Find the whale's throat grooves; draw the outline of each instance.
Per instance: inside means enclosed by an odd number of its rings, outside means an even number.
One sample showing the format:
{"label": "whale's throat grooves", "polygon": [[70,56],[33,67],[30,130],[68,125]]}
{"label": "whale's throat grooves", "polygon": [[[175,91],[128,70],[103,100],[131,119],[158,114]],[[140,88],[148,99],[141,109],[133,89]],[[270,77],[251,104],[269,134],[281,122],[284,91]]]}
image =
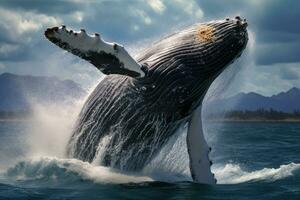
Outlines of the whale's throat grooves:
{"label": "whale's throat grooves", "polygon": [[137,170],[144,166],[161,147],[178,127],[179,123],[175,120],[176,116],[161,109],[161,111],[154,106],[149,107],[144,98],[141,98],[138,94],[143,88],[136,90],[131,86],[131,81],[126,77],[113,76],[105,77],[104,83],[97,87],[88,100],[82,111],[78,120],[77,125],[70,143],[69,153],[82,160],[92,162],[95,158],[100,140],[106,136],[110,136],[110,140],[106,145],[105,150],[102,154],[99,162],[104,165],[110,166],[124,170]]}

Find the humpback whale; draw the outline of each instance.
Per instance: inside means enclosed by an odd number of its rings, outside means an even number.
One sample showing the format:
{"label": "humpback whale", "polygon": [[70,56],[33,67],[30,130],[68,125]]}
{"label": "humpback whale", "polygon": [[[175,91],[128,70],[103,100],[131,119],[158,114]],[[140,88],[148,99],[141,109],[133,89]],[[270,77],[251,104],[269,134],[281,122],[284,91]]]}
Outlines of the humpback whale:
{"label": "humpback whale", "polygon": [[210,169],[211,162],[208,155],[210,150],[203,136],[201,117],[201,107],[203,99],[209,87],[215,79],[222,71],[242,54],[248,40],[246,20],[238,16],[234,18],[195,24],[174,33],[153,44],[148,48],[140,52],[135,60],[121,44],[105,42],[98,33],[89,36],[83,28],[78,32],[68,29],[63,25],[59,27],[48,28],[45,32],[47,39],[61,48],[89,62],[106,75],[90,95],[84,105],[79,115],[67,148],[67,155],[84,161],[93,162],[97,157],[99,164],[126,171],[139,171],[152,160],[181,125],[188,123],[187,140],[187,145],[190,163],[190,169],[193,180],[201,183],[214,184],[216,181]]}

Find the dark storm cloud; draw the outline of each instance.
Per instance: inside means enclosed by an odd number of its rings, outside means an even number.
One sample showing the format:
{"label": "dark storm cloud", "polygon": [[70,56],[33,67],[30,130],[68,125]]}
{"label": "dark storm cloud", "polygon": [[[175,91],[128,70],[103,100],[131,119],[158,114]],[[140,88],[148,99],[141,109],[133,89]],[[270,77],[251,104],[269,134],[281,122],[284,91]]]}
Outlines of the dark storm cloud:
{"label": "dark storm cloud", "polygon": [[291,63],[299,61],[300,43],[296,43],[293,42],[289,43],[279,43],[271,44],[259,45],[259,46],[256,50],[256,62],[261,65],[271,65],[275,63]]}
{"label": "dark storm cloud", "polygon": [[[69,0],[42,1],[30,0],[11,0],[9,1],[0,1],[0,7],[13,10],[20,10],[44,14],[61,18],[66,25],[75,28],[85,28],[91,32],[99,32],[110,39],[129,42],[138,40],[142,38],[146,38],[161,34],[163,32],[171,32],[170,28],[174,28],[174,26],[181,26],[185,24],[195,22],[199,17],[199,13],[195,12],[200,9],[194,1],[186,2],[181,0],[175,1],[163,1],[161,10],[151,7],[149,1],[145,0],[132,0],[128,1],[120,0],[107,0],[91,1]],[[78,21],[74,20],[71,15],[75,16],[76,12],[82,15],[82,20]]]}
{"label": "dark storm cloud", "polygon": [[220,1],[202,0],[198,0],[198,2],[199,6],[203,9],[207,18],[211,18],[213,19],[217,17],[218,18],[222,18],[222,17],[231,15],[237,13],[239,13],[244,10],[248,3],[244,0],[232,0]]}
{"label": "dark storm cloud", "polygon": [[70,0],[61,0],[49,1],[43,0],[39,1],[35,0],[10,0],[8,1],[0,1],[0,41],[1,45],[0,52],[0,60],[7,61],[22,61],[33,59],[35,54],[34,50],[38,51],[34,45],[44,38],[42,37],[44,29],[49,26],[61,25],[57,23],[64,20],[60,19],[66,18],[66,20],[73,21],[71,14],[77,11],[85,8],[82,2],[78,1],[75,2]]}
{"label": "dark storm cloud", "polygon": [[[46,28],[64,24],[69,28],[77,30],[84,27],[88,33],[98,32],[107,42],[118,42],[136,53],[157,39],[182,27],[193,23],[239,15],[246,18],[249,22],[249,29],[255,34],[255,42],[248,46],[254,47],[254,56],[251,52],[251,61],[243,64],[246,68],[248,64],[250,70],[241,79],[240,86],[246,79],[245,91],[258,91],[269,95],[292,86],[300,87],[299,80],[300,75],[297,71],[299,66],[297,62],[300,61],[298,54],[300,50],[300,27],[297,20],[300,19],[300,14],[297,10],[300,6],[300,2],[291,0],[188,0],[101,0],[97,1],[91,0],[10,0],[0,1],[0,72],[8,71],[14,73],[44,75],[56,75],[64,78],[68,77],[79,82],[89,83],[93,79],[98,80],[100,74],[94,67],[70,54],[65,53],[55,46],[50,44],[44,37],[43,33]],[[247,79],[244,77],[252,77]]]}
{"label": "dark storm cloud", "polygon": [[0,34],[1,32],[0,37],[0,44],[2,41],[2,43],[6,42],[4,43],[15,43],[14,37],[12,37],[12,35],[5,27],[0,25]]}
{"label": "dark storm cloud", "polygon": [[[108,39],[118,41],[122,43],[125,41],[127,43],[133,43],[140,40],[140,39],[151,38],[161,35],[163,33],[169,33],[174,29],[184,25],[193,23],[201,18],[202,14],[201,10],[194,1],[187,2],[185,1],[163,1],[163,7],[156,9],[148,5],[150,1],[145,0],[123,1],[117,0],[115,1],[103,1],[96,3],[91,3],[86,6],[90,13],[86,15],[82,22],[86,29],[92,32],[98,32]],[[183,9],[184,4],[187,8],[189,4],[191,9]]]}
{"label": "dark storm cloud", "polygon": [[[60,18],[63,23],[76,29],[86,28],[89,33],[98,32],[106,39],[128,44],[133,44],[137,41],[170,32],[172,28],[197,21],[196,13],[191,10],[184,11],[188,6],[187,1],[162,1],[164,5],[163,10],[156,10],[149,6],[149,1],[123,1],[119,0],[109,1],[105,0],[99,1],[59,0],[54,1],[18,0],[12,0],[8,1],[0,1],[0,8],[11,10],[44,14],[45,15]],[[300,62],[300,56],[298,56],[300,42],[300,28],[297,21],[300,17],[300,12],[297,10],[300,6],[300,1],[288,0],[229,0],[223,1],[199,0],[198,5],[193,5],[195,10],[203,10],[205,18],[210,19],[222,18],[239,14],[248,19],[250,25],[250,29],[255,32],[256,41],[255,60],[258,65],[265,65],[277,63],[292,62]],[[0,22],[0,42],[13,43],[20,42],[22,36],[14,34],[5,24]],[[43,28],[35,31],[40,31],[47,26],[42,23]],[[180,2],[185,2],[185,5],[179,6]]]}
{"label": "dark storm cloud", "polygon": [[[201,10],[194,1],[188,3],[184,1],[178,0],[175,4],[171,1],[167,1],[161,4],[157,3],[151,7],[149,1],[143,0],[125,1],[121,0],[107,1],[109,0],[95,1],[63,0],[52,1],[18,0],[12,0],[10,1],[0,1],[0,9],[7,12],[1,14],[7,18],[0,23],[0,42],[10,43],[14,42],[25,45],[25,40],[37,41],[36,35],[41,33],[49,26],[60,26],[62,23],[67,25],[67,28],[72,28],[76,30],[84,28],[90,33],[99,32],[105,40],[118,42],[127,45],[127,44],[134,45],[141,39],[150,38],[160,35],[164,32],[168,33],[172,31],[171,29],[187,23],[191,23],[202,17]],[[19,26],[31,21],[39,27],[37,28],[28,28],[29,34],[16,34],[14,30]],[[57,23],[47,23],[39,20],[40,14],[45,18],[53,17],[57,19]],[[8,19],[10,14],[17,15],[17,19],[12,21]],[[9,59],[9,55],[1,56],[0,57]],[[10,58],[14,59],[13,51]],[[183,10],[183,5],[186,6]]]}
{"label": "dark storm cloud", "polygon": [[290,0],[275,0],[267,2],[269,3],[265,7],[264,12],[259,15],[257,22],[259,22],[259,26],[271,31],[280,32],[291,33],[295,33],[299,34],[300,32],[299,20],[300,16],[299,8],[300,4],[300,1]]}
{"label": "dark storm cloud", "polygon": [[72,0],[55,0],[51,1],[41,0],[40,1],[36,0],[8,0],[6,1],[0,1],[0,6],[4,8],[11,9],[18,9],[22,10],[33,11],[41,13],[52,14],[67,14],[73,12],[77,10],[81,10],[84,5],[83,3],[71,1]]}
{"label": "dark storm cloud", "polygon": [[[291,62],[300,62],[299,50],[300,42],[300,28],[299,24],[300,14],[299,9],[300,5],[300,1],[288,0],[266,0],[262,1],[256,0],[251,1],[241,0],[240,1],[234,0],[221,1],[199,0],[198,3],[203,9],[206,17],[211,18],[229,16],[239,14],[248,20],[250,25],[249,27],[254,31],[256,40],[256,63],[260,65],[280,63]],[[264,46],[268,43],[268,47]]]}
{"label": "dark storm cloud", "polygon": [[[89,34],[96,32],[100,33],[103,39],[110,42],[117,42],[126,46],[126,49],[130,45],[132,49],[140,49],[147,45],[140,41],[148,40],[160,36],[164,33],[172,32],[174,28],[195,22],[202,18],[203,14],[201,9],[197,5],[196,0],[189,1],[181,0],[171,1],[149,0],[101,0],[97,1],[73,0],[55,0],[51,1],[23,0],[12,0],[8,1],[0,1],[0,68],[1,72],[8,70],[13,73],[26,73],[50,75],[55,75],[67,77],[76,77],[86,82],[96,74],[93,67],[69,54],[66,54],[58,48],[48,42],[43,35],[44,30],[48,27],[59,26],[64,23],[69,29],[79,30],[84,27]],[[71,67],[66,69],[63,74],[61,65]],[[83,68],[84,64],[88,66]]]}

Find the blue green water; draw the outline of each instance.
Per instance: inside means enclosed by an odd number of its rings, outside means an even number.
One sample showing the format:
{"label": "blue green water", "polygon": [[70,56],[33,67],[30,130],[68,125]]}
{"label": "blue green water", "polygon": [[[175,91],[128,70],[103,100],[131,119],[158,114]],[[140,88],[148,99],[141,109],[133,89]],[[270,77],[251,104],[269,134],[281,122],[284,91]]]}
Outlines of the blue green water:
{"label": "blue green water", "polygon": [[206,185],[191,183],[188,171],[188,162],[184,144],[185,135],[179,135],[169,147],[164,149],[157,161],[148,166],[147,170],[137,174],[123,174],[110,169],[82,162],[77,160],[51,156],[36,156],[32,158],[29,151],[32,137],[28,131],[28,125],[24,122],[0,122],[0,199],[219,199],[300,199],[300,123],[206,123],[206,134],[212,150],[210,156],[214,163],[213,170],[218,181],[218,185]]}

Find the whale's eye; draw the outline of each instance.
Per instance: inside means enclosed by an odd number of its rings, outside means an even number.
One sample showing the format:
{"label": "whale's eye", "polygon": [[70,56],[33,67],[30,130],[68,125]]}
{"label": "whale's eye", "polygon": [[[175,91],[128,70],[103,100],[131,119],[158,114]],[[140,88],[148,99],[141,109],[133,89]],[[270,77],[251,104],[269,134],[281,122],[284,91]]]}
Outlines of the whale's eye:
{"label": "whale's eye", "polygon": [[203,43],[209,42],[213,42],[215,40],[214,35],[214,28],[210,26],[206,25],[200,25],[198,28],[198,29],[195,36],[197,37],[195,38],[201,42],[205,42]]}

